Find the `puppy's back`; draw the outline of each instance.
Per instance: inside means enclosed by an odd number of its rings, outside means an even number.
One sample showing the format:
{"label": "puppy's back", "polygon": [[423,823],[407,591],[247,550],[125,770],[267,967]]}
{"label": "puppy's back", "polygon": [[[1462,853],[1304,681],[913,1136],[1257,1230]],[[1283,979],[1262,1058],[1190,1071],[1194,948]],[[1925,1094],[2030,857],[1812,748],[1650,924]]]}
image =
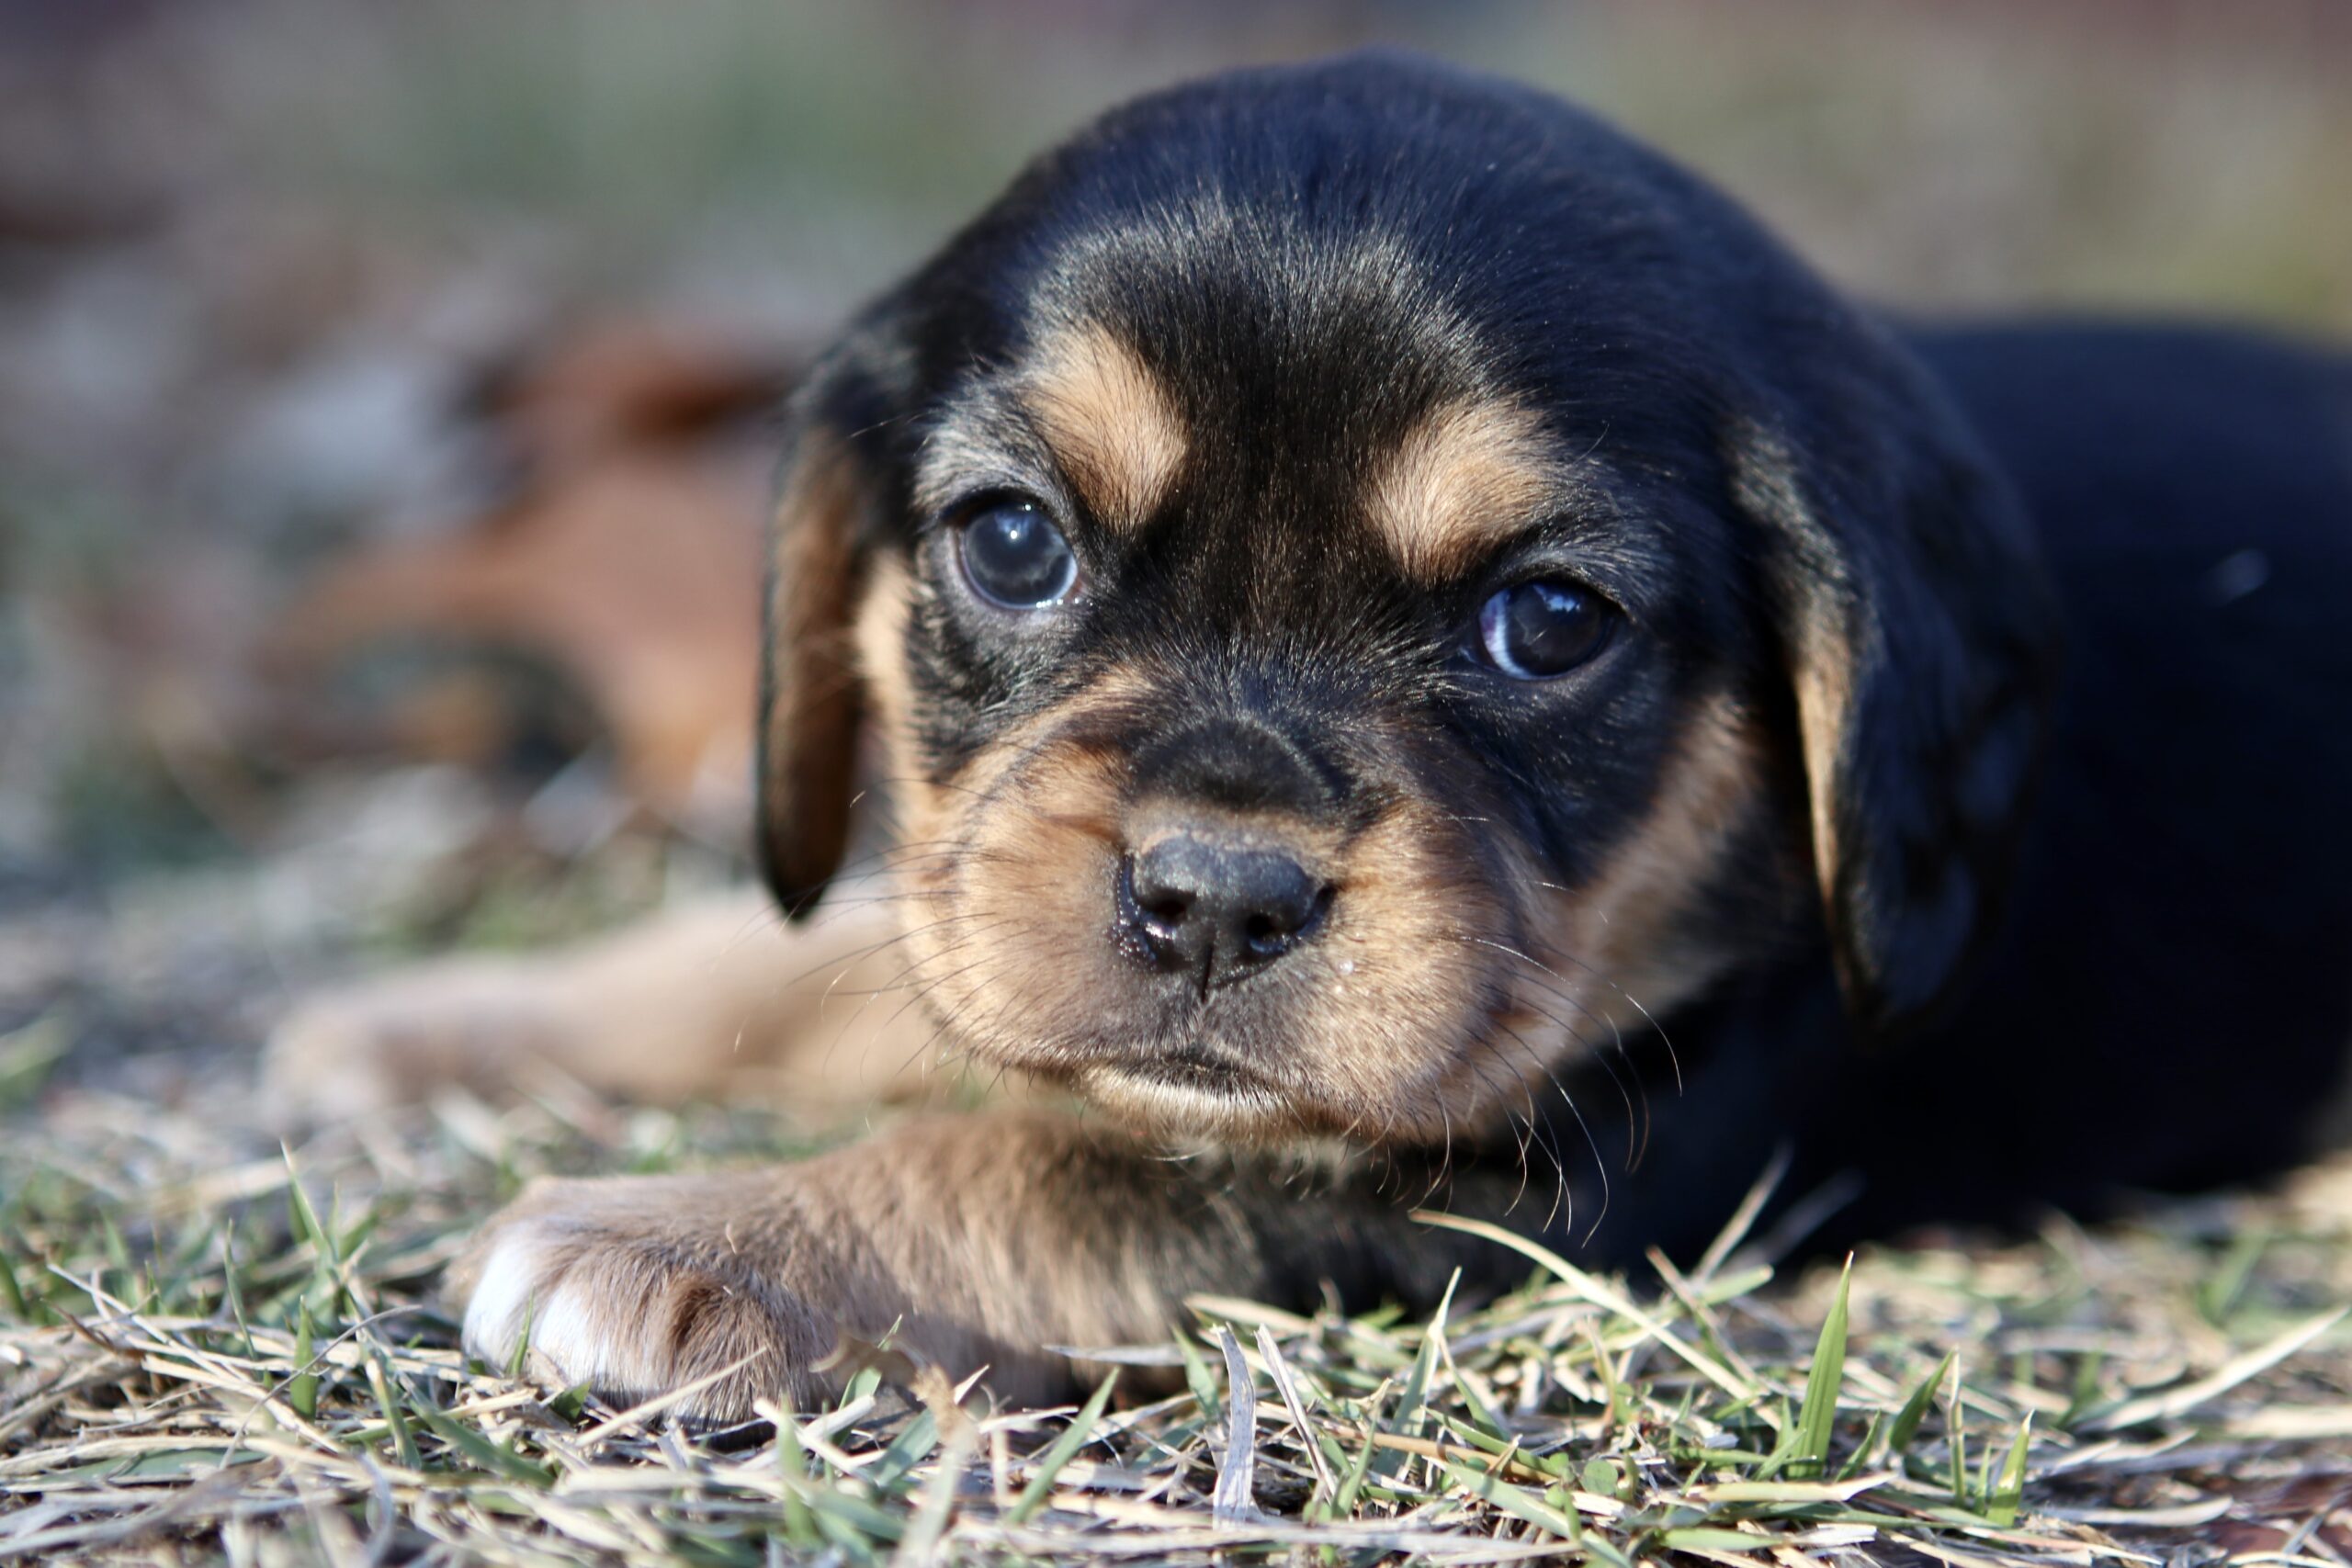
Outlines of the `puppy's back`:
{"label": "puppy's back", "polygon": [[2059,588],[2067,626],[2065,693],[2010,931],[1948,1034],[1954,1047],[1908,1057],[1895,1091],[1980,1119],[1979,1129],[2058,1153],[2045,1190],[2066,1199],[2102,1181],[2186,1187],[2273,1170],[2301,1155],[2352,1063],[2352,359],[2248,333],[2193,327],[2052,323],[1923,333],[1914,340],[2023,492]]}

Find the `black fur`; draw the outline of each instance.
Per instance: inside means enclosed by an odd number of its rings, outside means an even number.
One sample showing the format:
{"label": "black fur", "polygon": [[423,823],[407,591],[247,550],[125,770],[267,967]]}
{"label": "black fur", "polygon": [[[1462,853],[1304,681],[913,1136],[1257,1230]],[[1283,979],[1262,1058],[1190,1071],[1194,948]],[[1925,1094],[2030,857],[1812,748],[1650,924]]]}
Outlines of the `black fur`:
{"label": "black fur", "polygon": [[[1131,542],[1072,527],[1091,594],[1086,615],[1023,626],[928,594],[908,631],[921,765],[947,780],[991,739],[1122,663],[1183,670],[1185,702],[1123,716],[1102,743],[1136,756],[1136,787],[1276,792],[1343,823],[1377,812],[1384,776],[1500,818],[1571,888],[1592,874],[1592,849],[1652,806],[1662,757],[1698,694],[1726,691],[1771,719],[1777,769],[1689,938],[1741,955],[1726,980],[1664,1022],[1684,1081],[1677,1095],[1661,1041],[1634,1043],[1648,1107],[1541,1130],[1569,1159],[1589,1220],[1602,1168],[1614,1189],[1594,1246],[1611,1255],[1699,1245],[1781,1144],[1796,1149],[1792,1196],[1849,1173],[1856,1196],[1826,1236],[1935,1218],[2007,1220],[2043,1201],[2095,1210],[2120,1190],[2242,1179],[2299,1156],[2352,1034],[2352,370],[2342,358],[2234,332],[2046,323],[1960,331],[1906,329],[1841,300],[1720,195],[1589,118],[1533,91],[1379,55],[1221,77],[1121,109],[1038,164],[930,265],[876,304],[804,393],[799,417],[848,449],[869,494],[867,549],[944,551],[946,525],[914,503],[912,476],[943,430],[1004,423],[998,377],[1055,324],[1101,320],[1136,347],[1178,404],[1193,446],[1156,525]],[[1570,495],[1510,554],[1435,585],[1408,581],[1381,543],[1336,504],[1422,414],[1449,398],[1518,395],[1606,490]],[[1460,629],[1500,576],[1540,561],[1574,572],[1625,607],[1628,632],[1589,671],[1533,687],[1464,668]],[[1401,758],[1363,739],[1374,716],[1427,729]],[[1569,1087],[1589,1107],[1620,1098],[1600,1078]]]}

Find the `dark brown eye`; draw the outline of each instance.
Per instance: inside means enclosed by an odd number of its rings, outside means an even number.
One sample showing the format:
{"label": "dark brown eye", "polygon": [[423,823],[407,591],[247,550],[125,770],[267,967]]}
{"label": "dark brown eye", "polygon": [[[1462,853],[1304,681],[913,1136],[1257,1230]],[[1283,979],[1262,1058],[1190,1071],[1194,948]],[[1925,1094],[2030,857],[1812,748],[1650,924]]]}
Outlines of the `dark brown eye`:
{"label": "dark brown eye", "polygon": [[1061,601],[1076,583],[1079,565],[1068,541],[1041,507],[1026,499],[1012,498],[984,503],[966,519],[958,531],[958,551],[966,579],[981,597],[1005,609],[1040,609]]}
{"label": "dark brown eye", "polygon": [[1607,643],[1617,616],[1608,601],[1573,583],[1555,579],[1537,579],[1497,592],[1482,606],[1478,619],[1476,642],[1478,654],[1495,669],[1518,680],[1544,680],[1561,675],[1591,659]]}

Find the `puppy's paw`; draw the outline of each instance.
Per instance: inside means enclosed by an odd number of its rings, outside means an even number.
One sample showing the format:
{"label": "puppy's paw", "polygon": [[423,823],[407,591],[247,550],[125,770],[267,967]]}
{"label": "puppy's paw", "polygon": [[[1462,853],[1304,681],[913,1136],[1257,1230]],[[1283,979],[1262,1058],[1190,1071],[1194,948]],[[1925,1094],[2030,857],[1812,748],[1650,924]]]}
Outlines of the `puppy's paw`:
{"label": "puppy's paw", "polygon": [[271,1031],[262,1063],[265,1110],[281,1124],[304,1125],[373,1114],[427,1099],[439,1088],[458,1083],[481,1089],[500,1078],[517,1057],[560,1052],[567,1025],[562,997],[526,962],[467,959],[428,964],[370,982],[322,992],[301,1002]]}
{"label": "puppy's paw", "polygon": [[261,1063],[261,1109],[271,1125],[294,1129],[381,1113],[413,1097],[399,1067],[397,1050],[387,1041],[376,1017],[365,1005],[354,1006],[345,996],[332,994],[302,1003],[270,1032]]}
{"label": "puppy's paw", "polygon": [[796,1408],[826,1394],[826,1381],[810,1369],[835,1346],[836,1329],[789,1288],[790,1249],[780,1251],[772,1222],[743,1218],[743,1196],[723,1179],[666,1178],[539,1182],[488,1224],[450,1274],[449,1294],[463,1301],[463,1342],[468,1352],[494,1367],[508,1367],[524,1346],[524,1365],[536,1379],[566,1386],[586,1385],[609,1401],[629,1404],[712,1378],[674,1409],[681,1415],[719,1422],[749,1417],[754,1399],[772,1398]]}

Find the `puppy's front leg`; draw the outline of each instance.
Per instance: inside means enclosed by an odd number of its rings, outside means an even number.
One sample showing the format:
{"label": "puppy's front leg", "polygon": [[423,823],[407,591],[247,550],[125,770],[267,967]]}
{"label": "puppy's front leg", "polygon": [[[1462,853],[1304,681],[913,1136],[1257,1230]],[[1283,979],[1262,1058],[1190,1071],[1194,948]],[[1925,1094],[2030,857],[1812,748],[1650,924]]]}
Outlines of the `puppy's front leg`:
{"label": "puppy's front leg", "polygon": [[873,1340],[898,1325],[892,1343],[959,1375],[987,1366],[996,1392],[1023,1403],[1061,1398],[1072,1389],[1072,1370],[1049,1346],[1101,1347],[1163,1337],[1189,1293],[1210,1291],[1305,1302],[1327,1278],[1351,1293],[1430,1298],[1476,1244],[1408,1219],[1422,1182],[1383,1194],[1368,1174],[1282,1172],[1219,1155],[1178,1161],[1127,1137],[1045,1111],[1009,1110],[915,1120],[864,1143],[797,1165],[708,1175],[540,1182],[490,1223],[449,1279],[452,1296],[463,1299],[466,1347],[493,1365],[504,1365],[526,1338],[539,1373],[627,1400],[660,1393],[753,1358],[695,1395],[684,1409],[707,1418],[741,1418],[762,1395],[806,1408],[834,1386],[816,1367],[844,1332]]}
{"label": "puppy's front leg", "polygon": [[495,1096],[511,1095],[543,1063],[598,1090],[660,1103],[719,1093],[771,1100],[813,1113],[933,1093],[937,1024],[906,1002],[906,968],[887,888],[845,888],[836,911],[805,926],[783,923],[763,894],[725,895],[666,910],[586,942],[546,953],[445,957],[305,1000],[273,1031],[263,1074],[270,1107],[285,1121],[331,1121],[424,1100],[449,1083]]}

